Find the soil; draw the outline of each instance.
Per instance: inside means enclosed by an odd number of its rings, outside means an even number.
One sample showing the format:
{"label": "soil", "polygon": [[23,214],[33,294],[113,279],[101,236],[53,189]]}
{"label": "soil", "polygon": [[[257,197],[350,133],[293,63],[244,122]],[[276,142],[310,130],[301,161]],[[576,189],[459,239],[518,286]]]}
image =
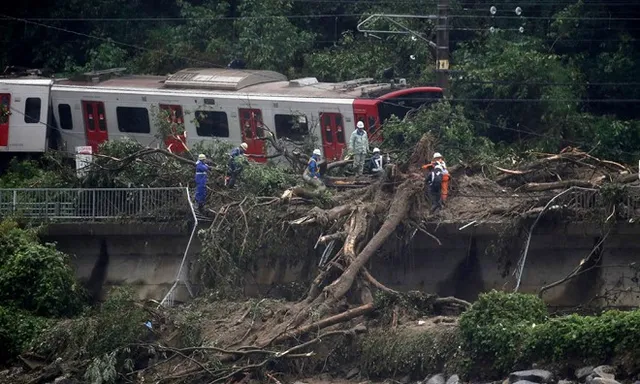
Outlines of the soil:
{"label": "soil", "polygon": [[500,186],[494,181],[481,176],[468,176],[464,174],[451,180],[450,193],[445,208],[436,214],[436,218],[443,221],[460,221],[460,222],[477,220],[490,221],[497,221],[504,220],[506,214],[518,211],[529,205],[526,201],[535,197],[530,194],[517,194],[510,188]]}

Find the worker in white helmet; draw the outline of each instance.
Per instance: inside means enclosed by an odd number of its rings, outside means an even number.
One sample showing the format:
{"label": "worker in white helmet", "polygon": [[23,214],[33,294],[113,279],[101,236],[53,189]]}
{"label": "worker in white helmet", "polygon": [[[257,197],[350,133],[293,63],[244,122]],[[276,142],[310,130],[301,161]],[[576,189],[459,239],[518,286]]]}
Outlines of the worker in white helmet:
{"label": "worker in white helmet", "polygon": [[196,163],[196,167],[195,178],[196,188],[195,199],[199,210],[203,211],[206,200],[206,185],[208,176],[209,168],[205,162],[207,157],[203,154],[198,154],[198,160]]}
{"label": "worker in white helmet", "polygon": [[225,185],[229,188],[234,188],[236,180],[239,175],[242,171],[243,167],[241,162],[244,158],[244,154],[248,148],[247,144],[243,142],[239,147],[234,148],[231,152],[229,156],[228,167],[228,173],[225,179]]}
{"label": "worker in white helmet", "polygon": [[450,177],[443,156],[439,152],[435,152],[433,156],[433,162],[434,166],[438,166],[442,172],[441,194],[441,198],[442,204],[446,202],[448,195],[448,190]]}
{"label": "worker in white helmet", "polygon": [[378,176],[383,172],[383,160],[379,147],[378,149],[377,147],[373,149],[373,155],[371,159],[371,170],[373,174],[373,175]]}
{"label": "worker in white helmet", "polygon": [[366,157],[370,150],[368,137],[367,133],[364,129],[364,124],[362,121],[358,121],[356,127],[357,128],[352,134],[350,138],[349,145],[349,150],[354,156],[354,168],[357,175],[362,175],[365,161]]}
{"label": "worker in white helmet", "polygon": [[321,157],[321,151],[318,149],[314,149],[314,150],[303,173],[303,180],[309,185],[313,187],[319,191],[325,190],[326,188],[323,182],[320,178],[320,174],[318,164],[317,164]]}

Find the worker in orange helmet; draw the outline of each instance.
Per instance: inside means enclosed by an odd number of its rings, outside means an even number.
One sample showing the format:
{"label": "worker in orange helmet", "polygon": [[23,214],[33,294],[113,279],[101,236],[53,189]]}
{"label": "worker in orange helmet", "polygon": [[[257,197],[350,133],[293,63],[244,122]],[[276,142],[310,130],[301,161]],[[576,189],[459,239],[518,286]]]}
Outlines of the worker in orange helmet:
{"label": "worker in orange helmet", "polygon": [[450,177],[443,156],[439,152],[435,152],[433,156],[433,162],[434,166],[439,166],[442,171],[441,195],[441,199],[442,203],[446,202],[448,195],[449,183]]}

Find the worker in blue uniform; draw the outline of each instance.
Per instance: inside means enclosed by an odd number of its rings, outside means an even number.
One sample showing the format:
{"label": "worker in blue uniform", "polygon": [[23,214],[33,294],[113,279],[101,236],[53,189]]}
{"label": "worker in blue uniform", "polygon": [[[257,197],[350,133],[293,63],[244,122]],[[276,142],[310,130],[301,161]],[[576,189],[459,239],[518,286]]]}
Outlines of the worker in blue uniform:
{"label": "worker in blue uniform", "polygon": [[199,210],[203,211],[207,193],[206,189],[207,177],[208,179],[209,166],[205,163],[206,157],[204,154],[199,154],[198,159],[196,163],[196,169],[195,178],[196,188],[195,199]]}
{"label": "worker in blue uniform", "polygon": [[229,188],[233,188],[235,184],[236,180],[238,176],[242,170],[242,166],[241,161],[244,156],[244,154],[248,147],[247,143],[243,143],[238,147],[234,148],[231,152],[229,156],[228,167],[228,174],[225,179],[225,185]]}
{"label": "worker in blue uniform", "polygon": [[307,166],[303,174],[303,180],[309,185],[320,191],[326,190],[326,187],[320,178],[320,174],[318,164],[317,164],[321,156],[321,152],[319,149],[315,149],[311,157],[308,162]]}

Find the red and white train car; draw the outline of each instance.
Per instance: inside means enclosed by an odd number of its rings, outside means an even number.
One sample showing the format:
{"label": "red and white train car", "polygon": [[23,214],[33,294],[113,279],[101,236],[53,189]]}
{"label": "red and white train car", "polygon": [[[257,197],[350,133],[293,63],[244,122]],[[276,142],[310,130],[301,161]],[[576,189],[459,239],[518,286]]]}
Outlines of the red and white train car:
{"label": "red and white train car", "polygon": [[[90,72],[83,80],[27,78],[0,79],[0,107],[12,113],[0,115],[0,152],[42,152],[52,147],[73,152],[75,147],[89,145],[95,150],[104,141],[127,137],[134,139],[144,145],[167,146],[179,153],[182,139],[190,145],[203,140],[222,139],[235,143],[246,142],[249,146],[247,153],[257,161],[265,161],[266,148],[262,127],[266,126],[278,136],[296,140],[310,133],[318,136],[325,157],[330,161],[341,157],[357,121],[363,121],[372,139],[380,138],[380,124],[392,115],[403,117],[409,110],[442,97],[442,89],[433,87],[408,88],[403,84],[373,83],[373,79],[362,79],[338,83],[320,83],[314,77],[291,80],[276,72],[227,69],[186,69],[169,76],[114,76],[114,71]],[[160,143],[154,110],[165,110],[172,122],[184,124],[185,137],[168,139]]]}

